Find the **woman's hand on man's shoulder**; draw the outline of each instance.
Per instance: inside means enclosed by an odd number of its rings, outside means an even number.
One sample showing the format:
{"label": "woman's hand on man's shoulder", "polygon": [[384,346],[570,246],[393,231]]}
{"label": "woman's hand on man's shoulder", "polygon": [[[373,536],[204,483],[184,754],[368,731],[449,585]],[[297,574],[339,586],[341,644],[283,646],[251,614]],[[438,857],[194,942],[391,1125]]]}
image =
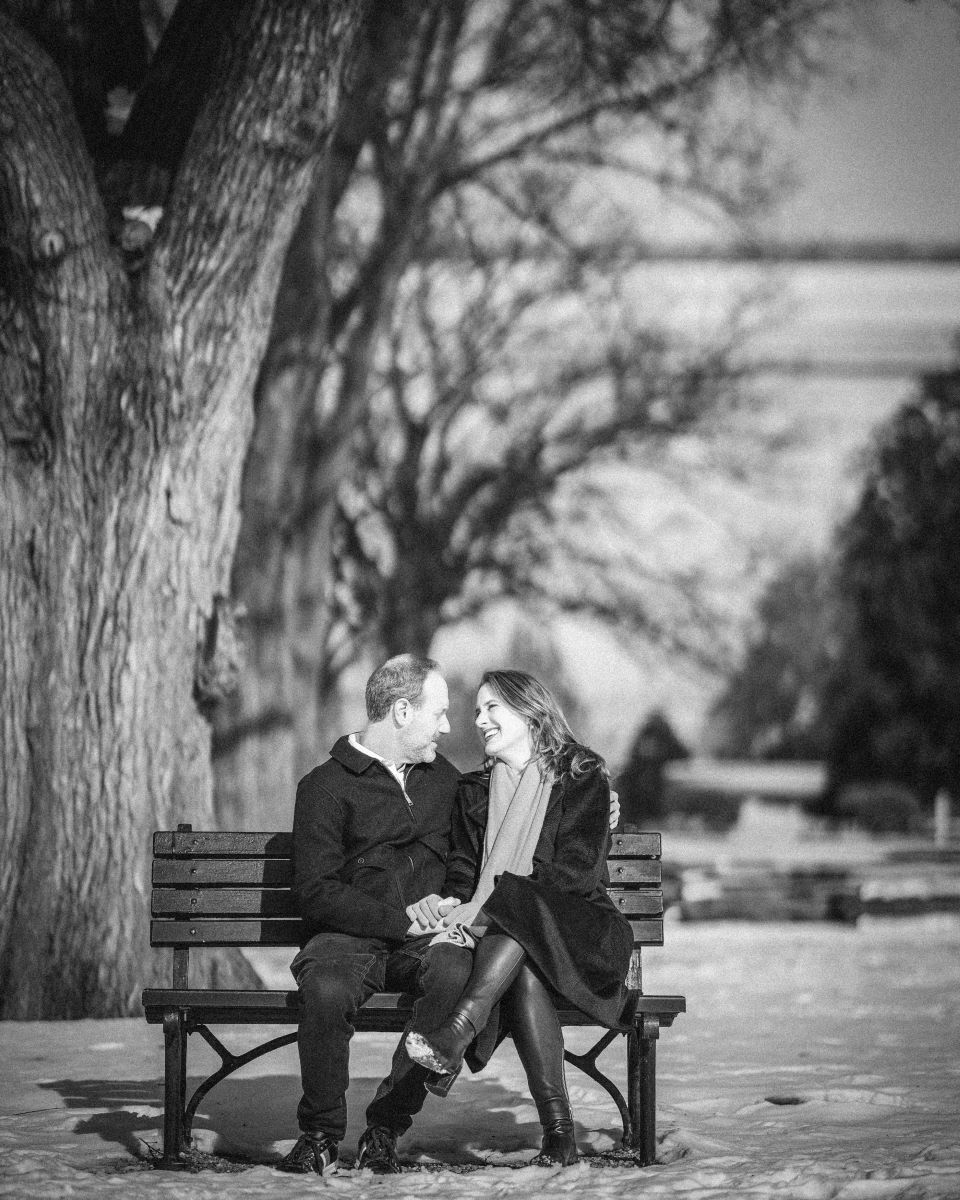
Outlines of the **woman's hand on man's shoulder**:
{"label": "woman's hand on man's shoulder", "polygon": [[615,830],[620,820],[621,811],[618,794],[611,786],[610,793],[610,830]]}

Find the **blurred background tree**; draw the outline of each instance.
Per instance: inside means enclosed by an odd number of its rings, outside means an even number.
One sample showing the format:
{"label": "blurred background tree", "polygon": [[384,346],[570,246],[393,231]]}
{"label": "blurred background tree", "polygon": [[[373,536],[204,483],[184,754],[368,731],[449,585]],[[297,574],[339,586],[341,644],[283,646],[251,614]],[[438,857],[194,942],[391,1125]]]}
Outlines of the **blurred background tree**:
{"label": "blurred background tree", "polygon": [[675,579],[677,601],[664,620],[645,603],[643,585],[650,572],[595,471],[603,463],[655,461],[658,447],[731,399],[735,389],[736,311],[680,339],[655,320],[639,320],[629,272],[656,231],[651,216],[664,198],[744,222],[759,213],[784,182],[750,113],[752,95],[788,97],[818,68],[857,4],[740,0],[696,4],[646,0],[498,3],[486,0],[397,4],[394,24],[369,41],[357,86],[330,148],[330,166],[292,245],[270,343],[257,388],[257,429],[244,477],[243,521],[232,590],[246,607],[249,660],[234,698],[215,717],[216,804],[229,825],[258,823],[261,803],[292,792],[338,722],[337,683],[350,664],[403,649],[426,650],[439,627],[505,596],[544,611],[589,613],[626,631],[643,630],[673,645],[698,623],[696,590]]}
{"label": "blurred background tree", "polygon": [[842,601],[837,593],[834,564],[831,556],[807,554],[787,562],[764,590],[755,608],[754,629],[741,660],[712,708],[707,738],[719,757],[777,759],[823,759],[831,736],[823,709],[823,695],[838,655]]}
{"label": "blurred background tree", "polygon": [[914,829],[940,789],[956,797],[960,783],[960,491],[960,368],[923,374],[915,395],[880,426],[860,465],[864,483],[852,512],[836,528],[831,553],[791,560],[766,588],[756,608],[755,633],[711,713],[710,743],[719,755],[729,757],[825,760],[829,776],[821,811],[875,828],[905,832]]}
{"label": "blurred background tree", "polygon": [[830,777],[827,800],[842,806],[842,793],[849,784],[882,781],[905,785],[929,808],[938,789],[960,795],[960,439],[960,367],[923,375],[917,397],[904,405],[878,430],[866,463],[866,478],[857,506],[838,531],[838,583],[848,614],[840,655],[824,701],[825,720],[830,729],[827,757]]}

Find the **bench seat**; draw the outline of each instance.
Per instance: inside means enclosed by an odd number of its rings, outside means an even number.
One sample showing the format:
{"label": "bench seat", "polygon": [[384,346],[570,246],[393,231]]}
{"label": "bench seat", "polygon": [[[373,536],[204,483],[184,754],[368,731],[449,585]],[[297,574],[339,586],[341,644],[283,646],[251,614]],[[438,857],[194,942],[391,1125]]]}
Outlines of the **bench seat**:
{"label": "bench seat", "polygon": [[[172,1009],[182,1010],[188,1020],[214,1024],[296,1024],[297,1020],[297,991],[206,990],[202,989],[147,989],[141,995],[147,1023],[162,1024],[165,1013]],[[373,994],[358,1011],[355,1023],[356,1032],[402,1032],[412,1010],[413,998],[406,993],[387,992]],[[677,1015],[685,1011],[685,996],[637,995],[636,1012],[642,1015],[656,1015],[662,1027],[669,1027]],[[562,1024],[566,1026],[596,1026],[596,1021],[574,1008],[557,1008]]]}

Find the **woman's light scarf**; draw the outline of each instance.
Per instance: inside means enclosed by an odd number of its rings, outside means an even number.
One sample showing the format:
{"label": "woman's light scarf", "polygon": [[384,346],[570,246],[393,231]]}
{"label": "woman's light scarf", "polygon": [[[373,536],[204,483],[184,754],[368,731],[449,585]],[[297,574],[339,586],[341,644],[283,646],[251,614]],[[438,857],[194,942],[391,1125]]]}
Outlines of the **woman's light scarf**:
{"label": "woman's light scarf", "polygon": [[532,873],[534,853],[539,840],[553,783],[551,772],[542,772],[536,760],[532,760],[522,769],[513,768],[498,760],[494,765],[490,777],[488,811],[480,876],[472,898],[451,912],[456,922],[455,928],[467,928],[475,935],[483,931],[475,925],[476,916],[493,890],[497,877],[507,871],[524,877]]}

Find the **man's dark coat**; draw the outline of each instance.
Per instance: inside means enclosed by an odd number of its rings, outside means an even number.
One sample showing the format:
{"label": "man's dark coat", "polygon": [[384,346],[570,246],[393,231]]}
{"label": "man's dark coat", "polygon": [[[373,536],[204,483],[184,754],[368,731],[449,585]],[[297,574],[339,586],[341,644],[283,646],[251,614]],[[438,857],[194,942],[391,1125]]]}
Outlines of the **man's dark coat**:
{"label": "man's dark coat", "polygon": [[405,907],[428,894],[442,892],[459,771],[439,754],[432,762],[412,765],[405,779],[408,802],[398,781],[379,761],[357,749],[344,736],[335,743],[329,759],[305,776],[298,785],[293,830],[294,894],[305,925],[305,941],[318,932],[332,931],[400,943],[411,925]]}

